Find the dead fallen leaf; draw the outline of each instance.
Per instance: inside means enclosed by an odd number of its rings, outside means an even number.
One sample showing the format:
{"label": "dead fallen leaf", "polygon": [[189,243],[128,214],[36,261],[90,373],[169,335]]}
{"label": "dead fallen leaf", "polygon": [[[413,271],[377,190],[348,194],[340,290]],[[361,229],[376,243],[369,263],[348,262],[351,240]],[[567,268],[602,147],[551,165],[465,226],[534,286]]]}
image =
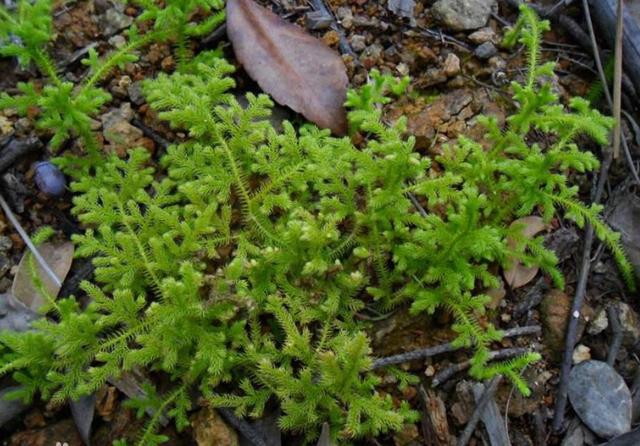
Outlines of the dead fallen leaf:
{"label": "dead fallen leaf", "polygon": [[[20,301],[28,308],[37,312],[45,302],[45,298],[36,290],[31,277],[30,262],[27,260],[31,257],[30,253],[25,252],[19,264],[17,272],[14,279],[11,292],[14,298]],[[74,246],[71,242],[66,242],[62,243],[44,243],[39,246],[38,250],[46,262],[55,273],[58,278],[64,280],[70,269],[73,258]],[[38,274],[45,288],[51,296],[56,297],[60,289],[44,271],[39,264],[35,262]]]}
{"label": "dead fallen leaf", "polygon": [[[525,285],[535,278],[539,270],[537,266],[528,267],[524,266],[521,262],[512,260],[510,268],[505,269],[504,274],[505,279],[511,288],[515,289]],[[523,236],[527,238],[532,238],[537,234],[546,228],[546,226],[542,218],[537,216],[528,216],[516,220],[509,226],[513,227],[517,225],[524,225],[522,232]],[[516,241],[508,240],[509,247],[514,247]]]}
{"label": "dead fallen leaf", "polygon": [[346,99],[348,80],[344,63],[341,57],[319,40],[308,34],[299,27],[288,22],[251,0],[228,0],[227,5],[227,32],[237,58],[251,77],[256,80],[262,89],[273,97],[276,102],[288,106],[322,128],[328,128],[338,135],[344,135],[347,129],[346,112],[343,105]]}

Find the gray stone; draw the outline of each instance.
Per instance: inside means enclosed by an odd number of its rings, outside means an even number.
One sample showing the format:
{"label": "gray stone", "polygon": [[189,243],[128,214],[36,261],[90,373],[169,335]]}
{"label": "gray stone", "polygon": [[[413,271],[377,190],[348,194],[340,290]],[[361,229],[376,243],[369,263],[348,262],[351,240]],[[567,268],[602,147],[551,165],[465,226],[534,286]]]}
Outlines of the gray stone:
{"label": "gray stone", "polygon": [[351,46],[354,51],[359,52],[363,51],[366,47],[366,40],[365,36],[361,35],[353,35],[351,39]]}
{"label": "gray stone", "polygon": [[587,328],[587,333],[590,335],[596,335],[604,331],[609,325],[607,313],[604,307],[597,311],[595,316],[590,322]]}
{"label": "gray stone", "polygon": [[129,27],[133,22],[133,18],[116,9],[117,8],[111,8],[102,16],[101,20],[101,24],[103,28],[103,34],[108,37],[109,37],[121,30]]}
{"label": "gray stone", "polygon": [[142,85],[141,81],[134,81],[127,89],[129,97],[134,104],[139,105],[143,104],[145,101],[142,91]]}
{"label": "gray stone", "polygon": [[0,255],[0,278],[3,278],[5,275],[10,269],[11,265],[7,257],[1,254]]}
{"label": "gray stone", "polygon": [[624,345],[631,347],[640,341],[640,322],[637,313],[627,304],[623,302],[617,302],[613,304],[620,323],[620,327],[623,334],[623,341]]}
{"label": "gray stone", "polygon": [[412,19],[414,17],[415,1],[413,0],[389,0],[387,6],[388,9],[395,14],[401,17]]}
{"label": "gray stone", "polygon": [[27,308],[10,294],[9,293],[0,294],[0,330],[8,330],[21,332],[30,328],[32,322],[39,317],[37,313]]}
{"label": "gray stone", "polygon": [[359,14],[359,15],[354,16],[353,21],[353,25],[356,27],[374,28],[379,27],[380,23],[377,18]]}
{"label": "gray stone", "polygon": [[477,29],[485,26],[492,11],[496,6],[496,0],[438,0],[433,6],[431,10],[434,16],[442,22],[447,27],[455,31],[470,30]]}
{"label": "gray stone", "polygon": [[107,141],[116,147],[123,149],[131,148],[136,146],[137,140],[143,136],[143,132],[136,127],[132,126],[129,122],[133,117],[133,112],[130,103],[123,103],[120,108],[112,110],[102,116],[101,119],[103,126],[103,135]]}
{"label": "gray stone", "polygon": [[497,37],[495,31],[490,27],[486,27],[478,30],[469,35],[468,37],[470,41],[478,45],[490,41],[495,42]]}
{"label": "gray stone", "polygon": [[364,54],[365,57],[369,57],[373,59],[377,59],[382,55],[383,51],[383,47],[379,44],[378,43],[374,43],[365,49]]}
{"label": "gray stone", "polygon": [[125,46],[127,42],[126,43],[126,38],[120,34],[112,36],[108,41],[113,47],[119,49]]}
{"label": "gray stone", "polygon": [[567,432],[560,446],[581,446],[596,445],[602,443],[596,439],[595,436],[584,425],[580,420],[574,418],[569,425]]}
{"label": "gray stone", "polygon": [[5,252],[11,249],[13,245],[12,241],[9,237],[5,236],[0,236],[0,252]]}
{"label": "gray stone", "polygon": [[497,54],[497,49],[492,42],[487,41],[476,48],[473,54],[480,59],[488,59],[492,57]]}
{"label": "gray stone", "polygon": [[331,25],[333,21],[332,17],[322,11],[309,11],[305,16],[305,22],[307,29],[315,31],[328,29]]}
{"label": "gray stone", "polygon": [[616,195],[608,221],[612,228],[621,234],[621,242],[629,260],[633,266],[637,277],[640,277],[640,233],[637,229],[640,225],[640,198],[632,191],[625,191]]}
{"label": "gray stone", "polygon": [[344,7],[339,7],[336,13],[338,19],[343,28],[350,29],[353,25],[353,15],[352,11],[350,7],[342,6]]}
{"label": "gray stone", "polygon": [[573,408],[583,422],[595,433],[604,438],[611,438],[628,432],[631,427],[632,404],[630,391],[622,378],[612,367],[601,361],[588,360],[574,366],[570,373],[568,393]]}
{"label": "gray stone", "polygon": [[1,278],[0,279],[0,293],[4,293],[11,288],[12,282],[8,277],[3,277]]}
{"label": "gray stone", "polygon": [[27,134],[31,131],[32,127],[32,123],[30,119],[25,117],[19,119],[14,123],[14,127],[15,131],[18,135],[23,135]]}
{"label": "gray stone", "polygon": [[120,108],[113,108],[108,112],[102,115],[100,118],[103,128],[108,128],[113,126],[119,122],[122,121],[130,122],[134,115],[132,108],[130,103],[125,102],[121,104]]}
{"label": "gray stone", "polygon": [[445,60],[442,68],[445,75],[449,77],[452,77],[460,73],[461,69],[460,59],[453,53],[449,53]]}

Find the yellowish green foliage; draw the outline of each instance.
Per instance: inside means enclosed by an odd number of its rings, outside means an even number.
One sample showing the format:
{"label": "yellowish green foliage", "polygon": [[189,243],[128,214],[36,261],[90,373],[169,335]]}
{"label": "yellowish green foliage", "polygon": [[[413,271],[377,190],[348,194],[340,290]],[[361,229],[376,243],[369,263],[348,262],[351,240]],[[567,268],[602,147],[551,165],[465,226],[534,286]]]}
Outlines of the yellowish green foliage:
{"label": "yellowish green foliage", "polygon": [[[2,370],[24,385],[20,396],[28,400],[38,393],[57,402],[95,392],[109,379],[136,368],[165,375],[174,385],[161,393],[149,385],[146,398],[132,403],[142,415],[150,409],[155,413],[138,444],[159,444],[164,438],[155,433],[160,414],[172,415],[179,429],[186,427],[194,389],[214,405],[234,408],[239,415],[261,417],[269,403],[278,403],[282,411],[280,426],[312,443],[324,422],[329,422],[333,439],[345,445],[354,439],[397,431],[417,417],[406,404],[398,405],[380,391],[380,378],[371,371],[371,351],[365,328],[355,315],[364,308],[409,305],[413,313],[447,311],[453,315],[457,344],[473,351],[471,375],[480,380],[504,373],[525,395],[530,391],[520,375],[523,368],[540,357],[535,352],[498,364],[489,362],[490,345],[502,337],[499,329],[480,322],[489,298],[482,291],[497,285],[496,266],[507,266],[511,259],[540,266],[560,288],[564,283],[554,254],[545,248],[541,237],[529,240],[509,224],[518,217],[538,213],[548,222],[560,212],[581,226],[589,221],[614,254],[631,286],[632,275],[614,234],[598,218],[599,207],[581,204],[569,174],[593,170],[599,163],[592,153],[580,150],[574,139],[584,134],[605,145],[612,122],[577,97],[565,108],[544,80],[554,66],[538,63],[541,34],[548,25],[526,8],[508,41],[522,43],[530,56],[526,81],[511,85],[517,106],[503,127],[490,117],[484,118],[487,145],[463,136],[435,159],[414,150],[414,138],[407,135],[405,118],[389,125],[383,119],[383,104],[403,92],[408,83],[372,71],[370,84],[348,94],[350,128],[365,138],[357,148],[350,138],[337,138],[309,124],[297,128],[285,121],[281,132],[270,123],[273,102],[265,95],[247,95],[243,106],[233,94],[233,68],[226,60],[205,55],[171,75],[162,74],[144,84],[146,99],[162,120],[190,135],[187,141],[170,146],[155,168],[144,148],[131,151],[126,161],[110,155],[82,173],[61,162],[74,177],[74,213],[87,230],[74,238],[79,256],[94,258],[96,281],[82,285],[91,303],[83,309],[74,297],[65,297],[27,334],[4,333],[0,338],[4,350]],[[162,10],[149,8],[148,16],[161,21]],[[531,130],[547,135],[536,140]]]}

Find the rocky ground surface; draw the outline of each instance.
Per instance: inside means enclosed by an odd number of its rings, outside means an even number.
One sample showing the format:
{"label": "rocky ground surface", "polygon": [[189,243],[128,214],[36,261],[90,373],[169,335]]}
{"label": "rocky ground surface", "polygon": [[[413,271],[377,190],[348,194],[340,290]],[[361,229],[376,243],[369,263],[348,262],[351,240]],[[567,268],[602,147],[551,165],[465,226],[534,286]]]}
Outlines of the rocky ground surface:
{"label": "rocky ground surface", "polygon": [[[595,249],[573,362],[582,365],[573,369],[569,391],[571,405],[560,433],[551,428],[561,361],[582,252],[582,232],[561,220],[545,231],[548,243],[557,253],[568,282],[564,290],[553,289],[550,281],[539,273],[517,288],[506,284],[492,293],[494,300],[487,318],[498,322],[501,328],[540,326],[540,332],[505,339],[495,350],[528,347],[543,353],[543,360],[524,373],[534,393],[526,399],[503,381],[482,412],[481,423],[468,444],[556,445],[573,446],[598,444],[630,430],[640,416],[640,321],[637,297],[626,292],[606,251]],[[412,78],[411,93],[388,107],[389,120],[406,115],[420,150],[434,154],[461,134],[483,136],[476,123],[478,115],[491,115],[503,120],[512,102],[503,86],[522,75],[522,54],[503,50],[499,45],[506,26],[515,21],[516,13],[510,2],[493,0],[331,0],[325,3],[334,16],[316,10],[305,0],[274,0],[262,2],[287,20],[297,23],[343,54],[353,86],[363,84],[371,68]],[[485,386],[469,381],[464,372],[467,353],[456,352],[402,364],[401,368],[421,376],[421,386],[409,386],[400,394],[392,376],[387,376],[388,391],[424,411],[423,422],[391,437],[367,443],[401,446],[454,444],[471,418]],[[136,63],[131,63],[105,81],[115,100],[93,124],[103,137],[104,150],[124,154],[128,148],[144,146],[154,155],[163,152],[165,143],[186,137],[160,124],[140,93],[140,81],[161,70],[171,71],[176,64],[168,45],[152,45]],[[86,69],[78,62],[91,46],[104,50],[121,46],[125,42],[120,32],[132,23],[139,10],[108,0],[88,0],[60,5],[54,22],[58,33],[53,54],[69,80],[78,80]],[[46,224],[70,234],[79,230],[69,213],[70,193],[54,200],[37,191],[32,163],[46,156],[37,152],[0,172],[4,193],[29,233]],[[69,408],[37,404],[0,428],[0,444],[14,446],[82,445]],[[451,339],[447,316],[409,318],[404,308],[377,320],[372,331],[375,355],[381,357],[441,344]],[[560,25],[545,36],[543,57],[558,63],[554,85],[563,98],[585,95],[596,80],[592,55]],[[609,223],[624,234],[624,245],[640,270],[640,200],[624,163],[615,163],[607,187],[606,213]],[[123,404],[122,385],[109,384],[97,394],[92,439],[93,446],[110,445],[114,439],[135,434],[142,424]],[[217,412],[204,408],[194,412],[191,428],[179,435],[167,424],[168,445],[229,445],[248,444]],[[25,245],[4,215],[0,212],[0,294],[11,289]],[[0,112],[0,147],[39,135],[29,119],[8,111]],[[0,90],[13,92],[17,81],[32,78],[34,73],[19,71],[12,61],[0,59]],[[223,33],[199,43],[201,48],[221,46],[231,53]],[[625,127],[634,159],[640,155],[637,132]],[[238,90],[257,89],[256,85],[240,73]],[[562,12],[582,24],[581,9],[572,6]],[[609,365],[604,364],[614,345],[620,346]],[[588,195],[591,179],[585,176],[583,188]],[[282,108],[281,116],[298,119]]]}

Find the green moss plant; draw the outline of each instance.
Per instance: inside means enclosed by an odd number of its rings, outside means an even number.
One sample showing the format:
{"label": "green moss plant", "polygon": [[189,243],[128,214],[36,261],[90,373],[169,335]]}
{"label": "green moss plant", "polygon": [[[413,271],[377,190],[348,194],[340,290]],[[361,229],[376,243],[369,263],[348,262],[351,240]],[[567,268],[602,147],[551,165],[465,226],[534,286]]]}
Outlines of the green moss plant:
{"label": "green moss plant", "polygon": [[273,103],[268,96],[247,94],[244,106],[233,96],[233,68],[224,58],[209,58],[207,64],[193,62],[187,70],[145,81],[143,89],[149,103],[172,127],[189,133],[187,141],[170,146],[154,168],[145,149],[132,150],[126,160],[109,155],[89,173],[66,169],[73,177],[74,213],[87,230],[74,238],[79,257],[93,257],[96,281],[81,286],[91,302],[83,308],[73,296],[58,300],[28,334],[3,333],[0,338],[5,350],[0,371],[23,384],[26,401],[38,394],[58,402],[95,392],[110,379],[137,368],[165,376],[161,388],[148,387],[147,397],[133,403],[142,415],[150,409],[155,413],[138,441],[141,446],[160,444],[165,438],[157,433],[160,414],[174,417],[178,430],[187,426],[192,392],[197,392],[214,406],[232,408],[241,416],[260,417],[271,403],[281,407],[280,428],[314,442],[324,421],[330,424],[332,438],[341,444],[393,432],[416,420],[416,413],[382,392],[379,377],[371,371],[371,351],[365,325],[354,316],[366,307],[390,308],[409,304],[413,313],[447,311],[454,317],[455,344],[473,351],[471,376],[480,380],[503,374],[525,395],[530,393],[521,371],[541,356],[532,352],[509,361],[489,362],[490,347],[502,334],[482,316],[489,298],[482,291],[497,286],[496,266],[505,267],[514,259],[541,267],[559,288],[564,286],[555,255],[544,247],[542,236],[529,240],[510,224],[521,216],[539,214],[547,222],[560,213],[581,227],[588,221],[615,257],[630,287],[634,281],[615,234],[599,218],[600,207],[581,204],[571,174],[591,171],[599,165],[593,153],[580,150],[575,139],[583,135],[606,145],[612,122],[575,97],[565,109],[544,79],[552,73],[553,65],[539,63],[541,33],[549,26],[524,7],[519,21],[506,40],[523,44],[530,56],[526,79],[512,85],[516,106],[503,127],[491,117],[481,119],[488,132],[483,143],[462,136],[435,158],[416,152],[404,118],[388,125],[383,118],[383,104],[403,92],[408,82],[372,72],[370,84],[348,93],[350,131],[362,135],[360,146],[308,124],[297,129],[287,121],[278,132],[269,120]]}

